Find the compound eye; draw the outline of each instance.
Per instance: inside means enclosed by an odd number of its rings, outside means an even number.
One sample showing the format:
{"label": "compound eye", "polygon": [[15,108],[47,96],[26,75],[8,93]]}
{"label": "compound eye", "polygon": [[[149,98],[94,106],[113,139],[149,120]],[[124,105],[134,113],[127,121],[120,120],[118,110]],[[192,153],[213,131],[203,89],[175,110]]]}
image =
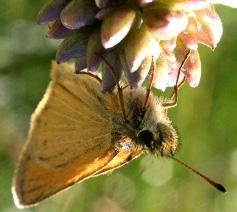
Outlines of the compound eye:
{"label": "compound eye", "polygon": [[139,132],[138,137],[139,142],[144,145],[148,148],[150,149],[152,148],[152,144],[154,137],[153,138],[153,133],[151,131],[147,130],[142,130],[144,131]]}

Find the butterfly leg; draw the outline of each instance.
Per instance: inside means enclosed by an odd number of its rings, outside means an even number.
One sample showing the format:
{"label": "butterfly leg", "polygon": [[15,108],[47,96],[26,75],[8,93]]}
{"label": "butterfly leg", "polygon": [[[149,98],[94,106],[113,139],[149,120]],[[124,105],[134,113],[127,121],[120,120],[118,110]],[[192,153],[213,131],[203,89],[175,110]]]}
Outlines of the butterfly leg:
{"label": "butterfly leg", "polygon": [[174,87],[172,94],[170,98],[167,99],[169,100],[165,102],[161,105],[164,107],[168,109],[168,108],[175,107],[177,105],[178,99],[178,91],[182,85],[183,85],[185,81],[185,77],[183,77],[183,79],[179,84],[179,79],[181,71],[184,66],[184,65],[189,57],[189,56],[191,52],[191,50],[189,50],[185,56],[185,57],[180,66],[178,70],[178,72],[175,86]]}
{"label": "butterfly leg", "polygon": [[148,85],[146,90],[146,94],[144,103],[143,108],[144,110],[146,107],[146,105],[148,101],[150,95],[152,84],[152,83],[154,76],[155,65],[154,58],[152,58],[152,61],[149,73],[150,77],[149,75],[149,80]]}
{"label": "butterfly leg", "polygon": [[100,55],[97,56],[100,56],[102,58],[105,63],[109,68],[109,69],[111,72],[113,78],[116,84],[118,92],[118,96],[119,100],[122,113],[123,117],[125,122],[127,122],[127,118],[126,115],[124,102],[123,89],[119,84],[118,80],[117,82],[114,72],[115,73],[114,69],[104,56]]}

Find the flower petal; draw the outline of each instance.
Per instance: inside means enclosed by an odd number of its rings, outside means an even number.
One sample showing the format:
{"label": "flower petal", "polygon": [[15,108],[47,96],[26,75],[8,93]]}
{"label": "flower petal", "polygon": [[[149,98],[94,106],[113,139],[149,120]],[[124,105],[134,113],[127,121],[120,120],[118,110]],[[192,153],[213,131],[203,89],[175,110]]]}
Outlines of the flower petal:
{"label": "flower petal", "polygon": [[174,3],[174,8],[177,10],[191,11],[203,9],[209,7],[210,7],[210,2],[206,0],[172,0],[174,1],[173,5]]}
{"label": "flower petal", "polygon": [[184,66],[182,71],[184,74],[188,82],[191,87],[197,87],[200,81],[201,75],[201,63],[198,51],[196,50],[197,51],[192,51],[190,55]]}
{"label": "flower petal", "polygon": [[88,31],[86,30],[81,30],[78,32],[79,31],[74,32],[63,41],[60,45],[57,51],[56,55],[56,59],[58,63],[61,63],[66,61],[72,58],[76,58],[82,56],[86,54],[86,48],[88,40]]}
{"label": "flower petal", "polygon": [[163,91],[167,88],[168,84],[169,78],[168,74],[169,66],[167,59],[167,57],[163,54],[161,54],[159,58],[156,62],[156,68],[154,74],[153,82],[153,86]]}
{"label": "flower petal", "polygon": [[[130,31],[129,35],[124,44],[125,56],[129,71],[132,72],[136,71],[140,66],[142,62],[151,49],[153,39],[144,24],[140,27],[135,29],[131,32]],[[156,50],[160,53],[160,48]]]}
{"label": "flower petal", "polygon": [[100,36],[100,30],[98,30],[94,32],[93,33],[89,38],[87,48],[87,62],[88,70],[91,71],[97,71],[98,68],[100,64],[102,59],[100,56],[101,55],[105,52],[105,50],[102,45],[101,43]]}
{"label": "flower petal", "polygon": [[109,54],[111,55],[107,55],[106,59],[108,60],[111,66],[112,68],[113,66],[113,70],[111,70],[111,69],[107,64],[103,63],[102,80],[102,92],[105,93],[112,90],[113,88],[116,84],[116,82],[119,82],[121,75],[121,63],[120,65],[119,60],[118,56],[117,56],[113,54]]}
{"label": "flower petal", "polygon": [[108,0],[95,0],[95,3],[97,7],[102,8],[106,7],[108,2],[110,1]]}
{"label": "flower petal", "polygon": [[[169,78],[168,83],[168,87],[171,87],[175,85],[177,80],[179,70],[185,58],[185,57],[190,49],[189,49],[179,40],[177,40],[176,45],[176,47],[173,52],[168,55],[166,54],[167,61],[168,65],[168,72]],[[184,77],[184,74],[181,69],[178,81],[178,84],[181,83]]]}
{"label": "flower petal", "polygon": [[143,8],[149,6],[154,2],[158,0],[137,0],[138,5]]}
{"label": "flower petal", "polygon": [[187,27],[188,23],[188,17],[181,11],[174,11],[167,9],[145,9],[144,12],[144,20],[147,25],[150,32],[154,34],[158,39],[163,40],[169,40],[175,37]]}
{"label": "flower petal", "polygon": [[127,75],[127,77],[129,82],[130,88],[133,89],[140,87],[148,75],[151,65],[152,60],[152,56],[147,56],[143,61],[141,64],[141,65],[137,71],[130,73],[132,72],[128,72]]}
{"label": "flower petal", "polygon": [[96,19],[97,19],[101,21],[108,15],[112,12],[113,9],[109,8],[101,8],[103,9],[99,10],[99,12],[97,12],[96,16],[95,14]]}
{"label": "flower petal", "polygon": [[132,9],[128,7],[122,7],[124,8],[117,9],[115,10],[105,17],[102,24],[101,36],[101,40],[103,45],[106,49],[114,46],[117,44],[126,36],[130,29],[132,25],[135,18],[135,11]]}
{"label": "flower petal", "polygon": [[206,9],[204,10],[196,11],[197,16],[198,18],[198,22],[199,20],[201,24],[201,28],[198,30],[198,34],[199,42],[200,42],[204,44],[209,45],[213,48],[215,48],[220,40],[223,32],[222,22],[217,13],[214,11],[210,9]]}
{"label": "flower petal", "polygon": [[209,9],[205,9],[205,10],[196,11],[196,18],[190,18],[189,20],[189,24],[186,31],[182,33],[181,33],[180,37],[181,39],[185,44],[187,46],[192,49],[197,49],[197,43],[201,43],[213,49],[216,48],[217,45],[221,38],[223,32],[222,23],[218,15],[213,11]]}
{"label": "flower petal", "polygon": [[40,24],[45,24],[51,21],[53,21],[57,19],[59,19],[60,15],[61,12],[64,7],[70,0],[50,0],[42,7],[38,14],[37,19],[37,23]]}
{"label": "flower petal", "polygon": [[60,19],[59,19],[57,20],[51,24],[48,25],[49,29],[48,34],[47,32],[47,37],[49,38],[58,39],[62,39],[68,36],[73,32],[64,26],[62,24]]}
{"label": "flower petal", "polygon": [[85,0],[87,1],[81,0],[72,0],[63,10],[60,17],[63,24],[65,26],[70,29],[77,29],[82,27],[88,25],[92,24],[95,20],[95,15],[97,11],[95,4],[93,0]]}
{"label": "flower petal", "polygon": [[83,56],[82,56],[76,59],[75,64],[75,73],[80,73],[80,71],[87,68],[87,59],[85,55]]}

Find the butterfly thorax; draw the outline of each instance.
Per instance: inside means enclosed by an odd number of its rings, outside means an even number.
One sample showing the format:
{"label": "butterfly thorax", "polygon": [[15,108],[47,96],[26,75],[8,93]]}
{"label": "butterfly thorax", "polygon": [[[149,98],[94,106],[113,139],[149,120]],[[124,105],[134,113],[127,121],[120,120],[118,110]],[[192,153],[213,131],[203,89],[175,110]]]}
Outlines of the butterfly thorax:
{"label": "butterfly thorax", "polygon": [[114,140],[118,140],[124,137],[124,136],[132,140],[136,145],[141,146],[144,150],[156,155],[167,156],[172,156],[175,152],[177,148],[178,144],[178,140],[176,131],[171,124],[171,122],[167,116],[167,111],[163,108],[162,104],[163,100],[151,94],[147,103],[146,107],[144,107],[145,91],[141,89],[136,91],[130,91],[128,90],[124,92],[125,106],[127,121],[124,121],[121,115],[119,116],[114,116],[112,121],[114,130],[112,130],[113,134]]}

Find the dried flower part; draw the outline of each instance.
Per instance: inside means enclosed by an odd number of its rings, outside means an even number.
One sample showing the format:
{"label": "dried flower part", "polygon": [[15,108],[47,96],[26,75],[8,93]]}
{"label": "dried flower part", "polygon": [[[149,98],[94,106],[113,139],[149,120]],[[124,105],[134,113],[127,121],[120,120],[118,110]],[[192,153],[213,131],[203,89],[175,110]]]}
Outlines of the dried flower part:
{"label": "dried flower part", "polygon": [[[200,81],[201,73],[201,63],[198,51],[198,45],[203,44],[212,49],[216,47],[221,38],[223,30],[221,21],[217,13],[215,12],[213,4],[221,4],[233,7],[237,7],[236,0],[143,0],[48,0],[39,13],[38,18],[38,23],[42,24],[49,23],[48,37],[56,39],[64,39],[58,49],[56,57],[58,63],[65,62],[70,59],[75,59],[75,68],[77,73],[86,67],[88,71],[102,71],[102,91],[106,92],[111,90],[121,76],[125,76],[131,88],[136,88],[141,86],[146,79],[153,60],[156,65],[153,85],[162,90],[175,85],[179,69],[187,53],[192,50],[190,57],[180,72],[179,83],[185,78],[191,87],[196,87]],[[114,75],[110,68],[113,67]]]}

